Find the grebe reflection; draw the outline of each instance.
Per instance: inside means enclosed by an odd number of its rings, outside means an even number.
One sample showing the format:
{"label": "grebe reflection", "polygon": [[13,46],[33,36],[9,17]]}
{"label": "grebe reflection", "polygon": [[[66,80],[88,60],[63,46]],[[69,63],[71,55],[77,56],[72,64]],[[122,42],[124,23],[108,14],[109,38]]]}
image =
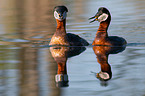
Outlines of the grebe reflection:
{"label": "grebe reflection", "polygon": [[96,74],[96,77],[101,81],[101,85],[103,86],[107,86],[107,82],[106,81],[110,80],[112,77],[112,73],[110,64],[108,62],[108,58],[109,54],[116,54],[123,51],[124,49],[125,51],[125,47],[117,47],[103,46],[93,46],[94,54],[95,52],[97,60],[101,67],[101,71],[100,72]]}
{"label": "grebe reflection", "polygon": [[52,56],[56,62],[58,67],[57,74],[56,73],[55,78],[56,86],[59,87],[68,87],[69,85],[68,83],[69,81],[67,73],[67,66],[66,68],[67,64],[67,60],[70,56],[71,57],[78,55],[87,49],[84,47],[73,47],[57,46],[53,46],[55,47],[50,47],[50,51],[52,55]]}

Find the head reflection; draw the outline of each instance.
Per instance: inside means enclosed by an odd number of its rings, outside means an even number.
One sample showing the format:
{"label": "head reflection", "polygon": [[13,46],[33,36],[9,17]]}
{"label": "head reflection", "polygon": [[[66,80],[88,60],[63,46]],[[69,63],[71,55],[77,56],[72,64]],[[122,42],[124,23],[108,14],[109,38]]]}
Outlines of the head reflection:
{"label": "head reflection", "polygon": [[125,47],[117,47],[103,46],[93,46],[94,53],[96,54],[96,57],[99,64],[100,64],[101,70],[100,72],[96,74],[96,77],[101,81],[101,85],[103,86],[107,86],[109,84],[106,82],[112,78],[112,73],[110,64],[108,62],[108,58],[109,54],[116,54],[123,51],[124,49],[125,51]]}
{"label": "head reflection", "polygon": [[73,47],[57,46],[52,46],[54,47],[50,47],[50,51],[52,55],[52,56],[56,62],[58,67],[57,74],[56,73],[55,78],[56,86],[59,87],[68,87],[69,85],[68,83],[69,81],[67,73],[67,63],[66,63],[68,58],[71,57],[78,55],[87,49],[84,47]]}

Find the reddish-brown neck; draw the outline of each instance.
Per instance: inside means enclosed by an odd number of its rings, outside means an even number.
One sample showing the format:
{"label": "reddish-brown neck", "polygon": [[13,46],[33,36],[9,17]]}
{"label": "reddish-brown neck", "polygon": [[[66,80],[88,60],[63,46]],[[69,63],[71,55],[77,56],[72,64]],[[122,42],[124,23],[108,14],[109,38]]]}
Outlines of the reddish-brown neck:
{"label": "reddish-brown neck", "polygon": [[54,58],[58,66],[57,74],[67,74],[66,64],[67,60],[67,57],[64,52],[66,51],[63,50],[62,54],[65,54],[63,56],[57,57]]}
{"label": "reddish-brown neck", "polygon": [[65,31],[66,22],[65,18],[63,21],[58,21],[60,20],[56,19],[57,25],[57,29],[64,29]]}
{"label": "reddish-brown neck", "polygon": [[57,74],[67,74],[66,63],[67,62],[61,62],[63,63],[58,63],[58,69]]}
{"label": "reddish-brown neck", "polygon": [[105,21],[106,22],[101,22],[99,27],[98,32],[107,32],[108,26],[109,26],[109,22]]}
{"label": "reddish-brown neck", "polygon": [[108,62],[108,55],[109,55],[107,51],[106,49],[105,51],[105,47],[101,46],[94,46],[93,48],[95,55],[96,53],[98,63],[99,63],[101,67],[101,71],[103,72],[107,72],[110,73],[111,72],[111,68]]}
{"label": "reddish-brown neck", "polygon": [[111,20],[111,19],[110,15],[109,18],[105,21],[101,22],[97,32],[96,35],[99,33],[99,34],[102,33],[106,35],[107,37],[108,35],[107,31]]}
{"label": "reddish-brown neck", "polygon": [[54,34],[55,36],[59,36],[64,37],[66,36],[66,32],[65,25],[66,27],[65,23],[66,25],[66,20],[60,21],[57,19],[56,18],[57,25],[56,32]]}
{"label": "reddish-brown neck", "polygon": [[66,25],[66,20],[60,21],[56,19],[57,25],[56,31],[54,35],[57,36],[65,37],[66,36],[66,32],[65,25],[66,27],[65,23]]}
{"label": "reddish-brown neck", "polygon": [[108,54],[97,54],[97,60],[101,67],[101,71],[104,72],[111,73],[111,68],[108,62]]}

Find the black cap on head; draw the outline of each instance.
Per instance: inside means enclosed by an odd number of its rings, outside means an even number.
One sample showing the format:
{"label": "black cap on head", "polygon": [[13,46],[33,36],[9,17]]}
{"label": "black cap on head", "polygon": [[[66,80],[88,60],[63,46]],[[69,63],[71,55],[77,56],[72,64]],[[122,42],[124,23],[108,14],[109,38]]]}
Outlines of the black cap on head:
{"label": "black cap on head", "polygon": [[67,7],[63,6],[56,6],[54,9],[54,11],[56,11],[60,13],[63,13],[64,11],[68,12],[68,11]]}
{"label": "black cap on head", "polygon": [[95,15],[102,15],[103,13],[107,13],[106,14],[110,15],[110,14],[108,9],[104,7],[100,7],[98,10],[97,14]]}

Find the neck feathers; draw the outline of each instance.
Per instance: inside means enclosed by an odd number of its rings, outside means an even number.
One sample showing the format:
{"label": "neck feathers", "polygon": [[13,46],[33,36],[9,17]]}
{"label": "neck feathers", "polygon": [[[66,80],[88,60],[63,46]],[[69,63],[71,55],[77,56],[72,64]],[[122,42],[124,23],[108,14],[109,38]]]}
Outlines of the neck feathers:
{"label": "neck feathers", "polygon": [[107,44],[106,39],[107,41],[108,35],[107,30],[109,26],[111,18],[111,16],[109,16],[107,20],[100,23],[100,25],[98,30],[96,34],[95,40],[93,41],[92,45],[97,45],[95,44],[102,45],[106,45]]}
{"label": "neck feathers", "polygon": [[110,15],[107,20],[100,23],[100,24],[99,28],[97,32],[107,32],[107,31],[111,20]]}
{"label": "neck feathers", "polygon": [[110,15],[107,20],[100,23],[100,25],[98,31],[97,30],[96,37],[102,38],[101,37],[103,38],[108,37],[108,33],[107,32],[111,19]]}
{"label": "neck feathers", "polygon": [[57,23],[57,26],[55,34],[56,35],[60,36],[63,35],[63,36],[66,35],[66,29],[65,28],[66,24],[66,20],[60,21],[56,19]]}
{"label": "neck feathers", "polygon": [[66,20],[60,21],[56,19],[57,25],[57,29],[65,29],[66,25]]}
{"label": "neck feathers", "polygon": [[53,36],[51,40],[49,45],[69,45],[69,43],[67,39],[66,30],[65,28],[66,20],[60,21],[56,19],[57,23],[57,26],[56,31]]}

